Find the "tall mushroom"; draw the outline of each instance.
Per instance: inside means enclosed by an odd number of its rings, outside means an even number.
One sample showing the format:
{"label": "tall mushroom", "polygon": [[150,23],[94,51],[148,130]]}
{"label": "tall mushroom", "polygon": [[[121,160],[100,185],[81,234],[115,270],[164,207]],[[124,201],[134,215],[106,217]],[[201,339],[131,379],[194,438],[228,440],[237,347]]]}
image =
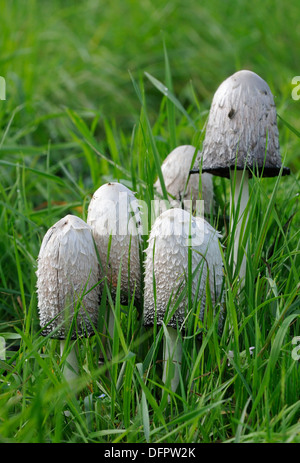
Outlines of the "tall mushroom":
{"label": "tall mushroom", "polygon": [[[93,334],[94,328],[97,324],[100,290],[97,284],[99,278],[97,257],[90,227],[81,218],[71,215],[67,215],[52,226],[44,236],[38,256],[37,275],[37,289],[39,317],[43,335],[50,335],[54,338],[60,339],[61,356],[64,350],[66,337],[74,341],[78,337],[87,337]],[[65,378],[69,381],[77,374],[78,367],[74,342],[73,344],[64,369]]]}
{"label": "tall mushroom", "polygon": [[[169,343],[164,335],[164,371],[163,378],[166,379],[167,359],[172,359],[177,369],[171,383],[172,391],[176,390],[179,380],[179,365],[181,358],[181,346],[177,334],[177,329],[184,330],[189,309],[187,306],[188,299],[184,289],[188,278],[189,248],[192,248],[192,273],[194,277],[191,283],[192,298],[201,301],[200,319],[203,319],[206,299],[206,281],[208,276],[213,301],[216,302],[221,293],[223,278],[222,259],[219,246],[219,240],[220,234],[206,221],[200,217],[192,217],[190,212],[177,208],[164,211],[156,220],[152,227],[146,251],[144,287],[144,325],[149,326],[167,324]],[[171,312],[176,308],[174,314]]]}
{"label": "tall mushroom", "polygon": [[[91,227],[94,239],[98,250],[101,266],[100,272],[101,278],[106,277],[113,299],[116,295],[119,273],[120,271],[120,291],[121,303],[127,304],[128,300],[134,293],[135,301],[139,304],[142,298],[141,279],[142,274],[141,270],[140,251],[142,228],[141,219],[138,201],[132,191],[120,183],[112,182],[103,185],[95,192],[89,205],[88,211],[87,222]],[[108,324],[110,333],[112,335],[114,323],[112,311],[110,311]]]}
{"label": "tall mushroom", "polygon": [[[234,208],[237,219],[233,261],[236,266],[239,248],[240,250],[242,241],[241,230],[242,217],[247,204],[249,195],[248,184],[248,178],[257,173],[265,177],[270,177],[278,175],[281,169],[283,175],[289,174],[289,168],[282,168],[280,155],[276,109],[273,96],[268,85],[260,76],[249,70],[241,70],[228,78],[221,84],[215,93],[210,110],[202,152],[203,159],[202,172],[209,173],[220,176],[235,179],[235,184],[231,189],[231,204]],[[241,280],[245,277],[246,262],[244,254],[240,270]]]}
{"label": "tall mushroom", "polygon": [[[169,199],[171,207],[181,207],[181,202],[184,201],[184,209],[195,211],[199,197],[199,175],[190,175],[191,167],[195,153],[195,147],[188,145],[182,145],[175,148],[165,159],[161,167],[166,189],[169,195]],[[201,197],[204,202],[204,213],[209,214],[213,205],[213,186],[212,175],[208,174],[203,174],[201,177],[201,181],[202,193]],[[162,189],[158,178],[154,185],[157,194],[162,196]],[[192,198],[192,207],[191,209],[188,202]]]}

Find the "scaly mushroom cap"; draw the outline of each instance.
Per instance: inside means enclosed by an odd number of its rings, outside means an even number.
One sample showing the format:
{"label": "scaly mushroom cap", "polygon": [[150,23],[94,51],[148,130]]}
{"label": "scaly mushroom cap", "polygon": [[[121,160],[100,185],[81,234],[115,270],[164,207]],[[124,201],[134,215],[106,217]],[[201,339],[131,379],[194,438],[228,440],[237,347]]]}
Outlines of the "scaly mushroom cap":
{"label": "scaly mushroom cap", "polygon": [[[157,218],[152,228],[148,242],[146,252],[144,288],[144,325],[153,325],[155,320],[155,309],[158,326],[162,324],[167,309],[171,313],[178,298],[183,289],[188,277],[188,251],[190,242],[192,249],[192,271],[195,276],[192,282],[192,296],[201,302],[200,319],[204,313],[206,295],[205,290],[208,266],[209,272],[209,283],[213,301],[216,301],[220,295],[223,278],[222,256],[220,252],[218,239],[221,235],[206,221],[200,217],[191,217],[190,213],[178,208],[165,211]],[[167,325],[176,328],[178,322],[179,327],[183,324],[187,313],[187,294],[182,293],[183,297],[175,313]],[[200,277],[199,292],[197,293],[199,279]],[[156,294],[156,303],[155,305],[154,286]],[[153,280],[153,274],[155,278],[155,286]],[[189,234],[192,239],[189,241]]]}
{"label": "scaly mushroom cap", "polygon": [[[102,270],[100,269],[101,277],[107,276],[112,295],[115,297],[120,266],[121,263],[121,302],[126,303],[128,299],[128,285],[132,296],[135,286],[136,286],[135,296],[138,301],[141,296],[141,275],[140,252],[140,236],[142,233],[140,212],[138,202],[133,192],[119,182],[103,184],[94,194],[88,209],[87,223],[91,226],[93,234],[100,258]],[[128,273],[128,268],[129,254],[130,256],[130,268]]]}
{"label": "scaly mushroom cap", "polygon": [[[78,336],[88,336],[93,334],[93,325],[97,326],[100,285],[89,291],[99,281],[98,264],[97,257],[90,227],[81,219],[75,216],[67,215],[48,230],[43,239],[38,258],[37,281],[38,307],[41,327],[44,328],[42,335],[46,335],[54,331],[53,338],[64,339],[66,338],[75,313]],[[76,331],[74,327],[72,338],[76,338]]]}
{"label": "scaly mushroom cap", "polygon": [[[200,199],[199,192],[199,173],[190,175],[186,190],[185,189],[186,182],[188,178],[193,158],[195,151],[195,147],[188,145],[182,145],[174,149],[167,157],[164,161],[161,168],[167,192],[171,195],[169,199],[171,207],[180,207],[181,200],[190,200],[192,195],[192,210],[195,210],[196,204],[196,200]],[[202,174],[201,180],[202,190],[202,198],[204,201],[204,212],[209,213],[212,205],[213,205],[213,186],[212,175],[205,173],[207,174]],[[159,179],[155,182],[154,186],[158,195],[162,196],[162,191]],[[185,210],[191,210],[188,206]]]}
{"label": "scaly mushroom cap", "polygon": [[[263,170],[263,176],[270,177],[278,175],[281,165],[276,109],[273,96],[267,83],[255,73],[247,70],[242,70],[227,78],[218,88],[213,98],[206,129],[206,133],[203,145],[203,161],[202,172],[209,172],[218,176],[230,177],[230,169],[234,169],[237,163],[237,170],[243,170],[245,165],[254,172]],[[289,174],[289,169],[283,168],[283,174]]]}

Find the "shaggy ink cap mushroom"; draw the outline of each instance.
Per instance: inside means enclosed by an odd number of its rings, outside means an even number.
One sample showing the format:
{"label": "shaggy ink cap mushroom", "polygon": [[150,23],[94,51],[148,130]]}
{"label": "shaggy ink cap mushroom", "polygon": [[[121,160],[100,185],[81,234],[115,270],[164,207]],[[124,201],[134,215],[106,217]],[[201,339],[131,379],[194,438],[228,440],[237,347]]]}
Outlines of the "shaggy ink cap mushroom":
{"label": "shaggy ink cap mushroom", "polygon": [[[217,301],[221,293],[223,281],[223,267],[219,244],[220,234],[204,219],[200,217],[194,217],[188,212],[178,208],[174,208],[163,212],[156,220],[152,227],[146,251],[144,283],[144,325],[153,326],[156,318],[157,325],[162,325],[170,301],[170,312],[174,306],[178,292],[182,290],[188,276],[189,245],[192,249],[192,271],[195,276],[192,282],[192,297],[201,301],[200,319],[204,314],[207,271],[209,270],[209,283],[213,301]],[[167,324],[176,329],[177,325],[182,329],[187,313],[187,297],[184,297],[179,303],[176,311]],[[200,278],[199,291],[197,286]],[[154,287],[153,275],[156,281]]]}
{"label": "shaggy ink cap mushroom", "polygon": [[[250,177],[252,171],[266,177],[278,176],[282,167],[277,122],[277,114],[273,96],[267,83],[254,72],[247,70],[241,70],[226,79],[219,87],[215,93],[210,110],[202,152],[203,159],[202,172],[208,172],[212,174],[229,178],[231,169],[243,170],[246,166]],[[291,171],[283,166],[282,175],[288,175]],[[196,161],[199,165],[200,158]]]}
{"label": "shaggy ink cap mushroom", "polygon": [[99,298],[99,285],[97,285],[99,278],[97,257],[90,227],[81,218],[71,215],[67,215],[52,226],[44,236],[38,256],[37,275],[37,289],[40,324],[43,329],[42,335],[52,334],[52,338],[57,338],[62,340],[66,338],[73,321],[75,315],[77,324],[72,329],[71,339],[75,339],[77,335],[88,337],[94,333],[94,326],[97,326]]}
{"label": "shaggy ink cap mushroom", "polygon": [[[234,235],[233,262],[235,267],[241,262],[239,270],[240,279],[245,280],[246,273],[247,236],[242,228],[243,221],[247,222],[247,206],[249,198],[248,179],[252,177],[252,173],[267,177],[278,176],[281,170],[283,175],[288,175],[291,170],[282,166],[280,152],[276,109],[273,96],[267,83],[259,76],[252,71],[242,70],[227,78],[219,87],[215,93],[209,113],[202,153],[202,171],[233,179],[231,187],[231,228],[236,222],[236,227]],[[196,162],[200,164],[199,157]],[[197,173],[197,168],[192,170]]]}
{"label": "shaggy ink cap mushroom", "polygon": [[87,222],[91,227],[93,235],[98,251],[101,264],[101,277],[106,276],[111,290],[111,294],[115,297],[117,286],[119,273],[121,264],[121,302],[126,304],[128,300],[128,287],[131,295],[135,292],[135,297],[138,302],[141,298],[141,273],[140,250],[142,230],[141,219],[138,201],[132,191],[120,183],[112,182],[103,185],[95,192],[91,200],[88,210]]}
{"label": "shaggy ink cap mushroom", "polygon": [[[187,201],[191,200],[192,196],[192,210],[196,211],[196,202],[199,198],[199,173],[196,175],[190,175],[191,164],[192,164],[195,153],[195,147],[188,145],[181,145],[172,150],[164,161],[161,168],[166,188],[169,195],[170,207],[180,207],[181,201],[185,201],[184,209],[189,210],[191,209],[187,206],[186,208]],[[202,174],[201,180],[202,192],[202,198],[204,201],[204,212],[209,213],[213,204],[213,186],[212,175],[205,173],[207,174]],[[154,185],[157,194],[162,197],[162,189],[158,178]]]}
{"label": "shaggy ink cap mushroom", "polygon": [[[162,380],[175,393],[180,380],[180,366],[182,355],[181,341],[178,335],[177,328],[184,331],[188,309],[187,305],[188,299],[187,294],[183,294],[183,299],[177,299],[180,292],[184,291],[184,287],[188,277],[189,253],[189,246],[192,246],[192,272],[194,276],[191,286],[193,299],[201,300],[200,316],[203,320],[205,306],[207,273],[209,269],[209,285],[214,303],[221,295],[223,276],[222,259],[218,243],[219,234],[210,224],[200,217],[192,217],[190,213],[182,209],[174,208],[163,212],[156,220],[151,231],[146,252],[144,288],[144,326],[153,326],[156,321],[158,326],[165,324],[163,342],[163,371]],[[223,323],[220,317],[219,326]],[[176,304],[176,312],[173,313]]]}

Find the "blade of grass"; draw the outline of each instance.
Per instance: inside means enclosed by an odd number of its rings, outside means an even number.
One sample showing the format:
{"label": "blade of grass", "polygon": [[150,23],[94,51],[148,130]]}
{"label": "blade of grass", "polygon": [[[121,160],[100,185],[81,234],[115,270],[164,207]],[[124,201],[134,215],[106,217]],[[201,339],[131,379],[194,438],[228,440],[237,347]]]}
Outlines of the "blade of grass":
{"label": "blade of grass", "polygon": [[[168,123],[170,138],[170,152],[177,146],[176,139],[176,127],[175,110],[175,106],[173,102],[167,97],[167,105]],[[165,78],[166,84],[172,95],[173,93],[173,87],[172,78],[169,60],[165,40],[163,40],[164,57],[165,63]]]}
{"label": "blade of grass", "polygon": [[168,196],[164,180],[161,169],[161,165],[159,153],[156,144],[152,131],[146,108],[146,104],[138,86],[130,72],[130,75],[133,85],[138,97],[144,111],[145,119],[147,127],[147,131],[150,139],[150,142],[154,158],[156,169],[160,182],[164,199],[168,200]]}
{"label": "blade of grass", "polygon": [[197,127],[195,125],[193,120],[179,101],[173,94],[168,87],[167,87],[163,84],[157,79],[147,72],[145,72],[145,75],[154,86],[165,96],[171,101],[174,105],[187,119],[194,130],[197,130]]}

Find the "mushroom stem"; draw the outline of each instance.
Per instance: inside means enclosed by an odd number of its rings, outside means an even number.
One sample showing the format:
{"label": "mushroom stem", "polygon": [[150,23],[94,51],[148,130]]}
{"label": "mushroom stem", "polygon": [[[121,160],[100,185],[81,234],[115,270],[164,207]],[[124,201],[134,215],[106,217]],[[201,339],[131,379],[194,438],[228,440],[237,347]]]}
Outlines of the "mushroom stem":
{"label": "mushroom stem", "polygon": [[[171,374],[171,379],[170,386],[172,391],[175,392],[179,383],[180,375],[180,367],[182,356],[182,349],[180,341],[178,335],[177,330],[167,325],[164,336],[163,351],[163,375],[162,380],[165,385]],[[173,367],[171,371],[170,370],[171,367]]]}
{"label": "mushroom stem", "polygon": [[[243,170],[236,170],[236,175],[234,193],[234,198],[232,198],[232,190],[231,193],[230,204],[231,208],[234,207],[235,214],[238,214],[236,225],[234,240],[234,251],[233,256],[234,268],[237,264],[238,252],[241,245],[241,230],[243,218],[245,211],[249,198],[249,189],[248,182],[249,176],[247,171],[246,171],[243,179]],[[240,268],[239,275],[241,280],[245,279],[246,269],[246,259],[245,255],[247,247],[247,243],[245,246],[245,251]],[[231,176],[233,180],[234,175],[234,171],[231,171]],[[231,210],[231,219],[233,224],[233,214]],[[238,202],[240,198],[240,203],[238,209]]]}
{"label": "mushroom stem", "polygon": [[[78,361],[77,357],[78,353],[77,343],[75,341],[71,341],[71,349],[65,361],[65,363],[63,369],[63,374],[66,380],[71,387],[72,387],[72,381],[76,378],[78,377]],[[62,359],[62,357],[65,349],[66,341],[61,339],[60,344],[60,355]]]}

